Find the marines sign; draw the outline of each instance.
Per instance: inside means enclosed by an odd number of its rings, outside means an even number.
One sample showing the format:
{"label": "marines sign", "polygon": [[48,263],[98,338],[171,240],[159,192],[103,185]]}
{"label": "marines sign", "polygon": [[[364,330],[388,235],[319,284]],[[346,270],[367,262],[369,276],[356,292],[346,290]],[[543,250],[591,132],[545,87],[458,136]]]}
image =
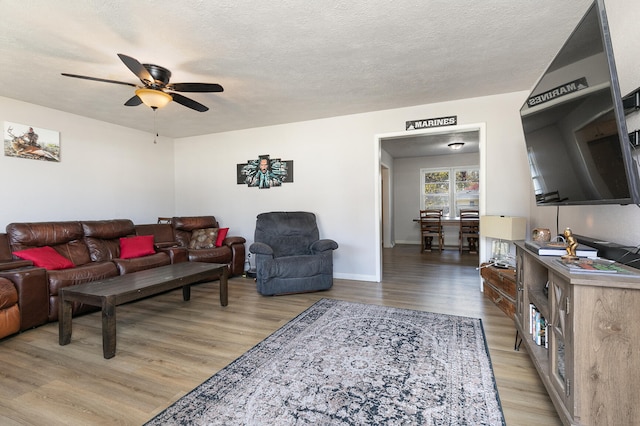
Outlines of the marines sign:
{"label": "marines sign", "polygon": [[527,100],[527,105],[530,107],[544,103],[565,95],[587,88],[588,88],[587,78],[583,77],[555,88],[543,93],[532,96]]}
{"label": "marines sign", "polygon": [[406,130],[414,130],[435,127],[457,125],[457,116],[450,116],[448,117],[433,118],[427,119],[410,121],[406,121]]}

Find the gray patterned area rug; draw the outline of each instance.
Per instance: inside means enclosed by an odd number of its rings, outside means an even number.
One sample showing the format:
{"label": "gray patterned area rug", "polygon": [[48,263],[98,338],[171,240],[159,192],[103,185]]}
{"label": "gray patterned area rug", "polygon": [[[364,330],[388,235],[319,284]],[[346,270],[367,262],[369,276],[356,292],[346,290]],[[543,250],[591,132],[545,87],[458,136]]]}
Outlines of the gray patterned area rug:
{"label": "gray patterned area rug", "polygon": [[420,424],[431,425],[504,425],[504,419],[496,387],[481,320],[470,318],[327,299],[322,299],[151,420],[148,425],[222,424],[227,425],[289,425],[294,424],[339,425],[389,424],[396,425]]}

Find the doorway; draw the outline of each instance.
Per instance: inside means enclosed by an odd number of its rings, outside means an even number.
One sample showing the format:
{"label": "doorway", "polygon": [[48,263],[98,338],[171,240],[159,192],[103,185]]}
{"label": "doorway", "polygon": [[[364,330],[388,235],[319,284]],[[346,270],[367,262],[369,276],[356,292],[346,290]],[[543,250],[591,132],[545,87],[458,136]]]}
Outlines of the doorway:
{"label": "doorway", "polygon": [[[484,123],[463,125],[375,135],[374,145],[377,175],[376,202],[375,210],[376,214],[376,241],[378,266],[377,273],[379,282],[382,277],[382,247],[392,247],[396,243],[403,242],[402,232],[407,235],[407,227],[416,226],[410,222],[412,218],[397,218],[394,204],[399,202],[398,194],[395,194],[393,178],[394,172],[394,157],[387,151],[393,151],[397,158],[422,157],[445,155],[451,155],[452,151],[448,144],[459,141],[465,144],[468,150],[461,149],[461,153],[475,152],[479,159],[478,164],[480,168],[480,184],[479,205],[480,215],[484,214],[486,199],[484,188],[486,180],[486,175],[484,147],[486,142],[486,132]],[[416,213],[419,209],[419,202],[418,197],[414,195],[415,204],[411,204],[405,208]],[[415,185],[406,189],[413,194],[417,194],[418,184],[417,172]],[[480,243],[479,248],[479,256],[483,259],[484,247]],[[399,229],[400,225],[394,227],[394,223],[403,225],[405,230]],[[389,149],[390,144],[397,144],[394,149]]]}

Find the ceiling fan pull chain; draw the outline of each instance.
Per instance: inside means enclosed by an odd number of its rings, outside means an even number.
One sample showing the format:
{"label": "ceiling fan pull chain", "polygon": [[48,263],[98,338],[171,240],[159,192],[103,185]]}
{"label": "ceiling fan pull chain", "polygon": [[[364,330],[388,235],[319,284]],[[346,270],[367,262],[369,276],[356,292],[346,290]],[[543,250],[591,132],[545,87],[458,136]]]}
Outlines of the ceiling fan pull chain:
{"label": "ceiling fan pull chain", "polygon": [[159,135],[157,129],[157,108],[155,108],[153,109],[154,113],[154,135],[155,133],[154,140],[154,144],[157,144],[157,138]]}

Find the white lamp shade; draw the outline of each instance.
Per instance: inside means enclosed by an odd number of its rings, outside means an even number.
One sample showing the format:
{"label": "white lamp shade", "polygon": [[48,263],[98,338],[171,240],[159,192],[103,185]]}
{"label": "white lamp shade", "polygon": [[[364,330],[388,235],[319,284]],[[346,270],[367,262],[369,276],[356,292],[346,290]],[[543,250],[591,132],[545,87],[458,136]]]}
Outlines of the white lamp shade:
{"label": "white lamp shade", "polygon": [[526,218],[522,217],[502,216],[480,216],[480,236],[510,241],[524,240],[526,235]]}

